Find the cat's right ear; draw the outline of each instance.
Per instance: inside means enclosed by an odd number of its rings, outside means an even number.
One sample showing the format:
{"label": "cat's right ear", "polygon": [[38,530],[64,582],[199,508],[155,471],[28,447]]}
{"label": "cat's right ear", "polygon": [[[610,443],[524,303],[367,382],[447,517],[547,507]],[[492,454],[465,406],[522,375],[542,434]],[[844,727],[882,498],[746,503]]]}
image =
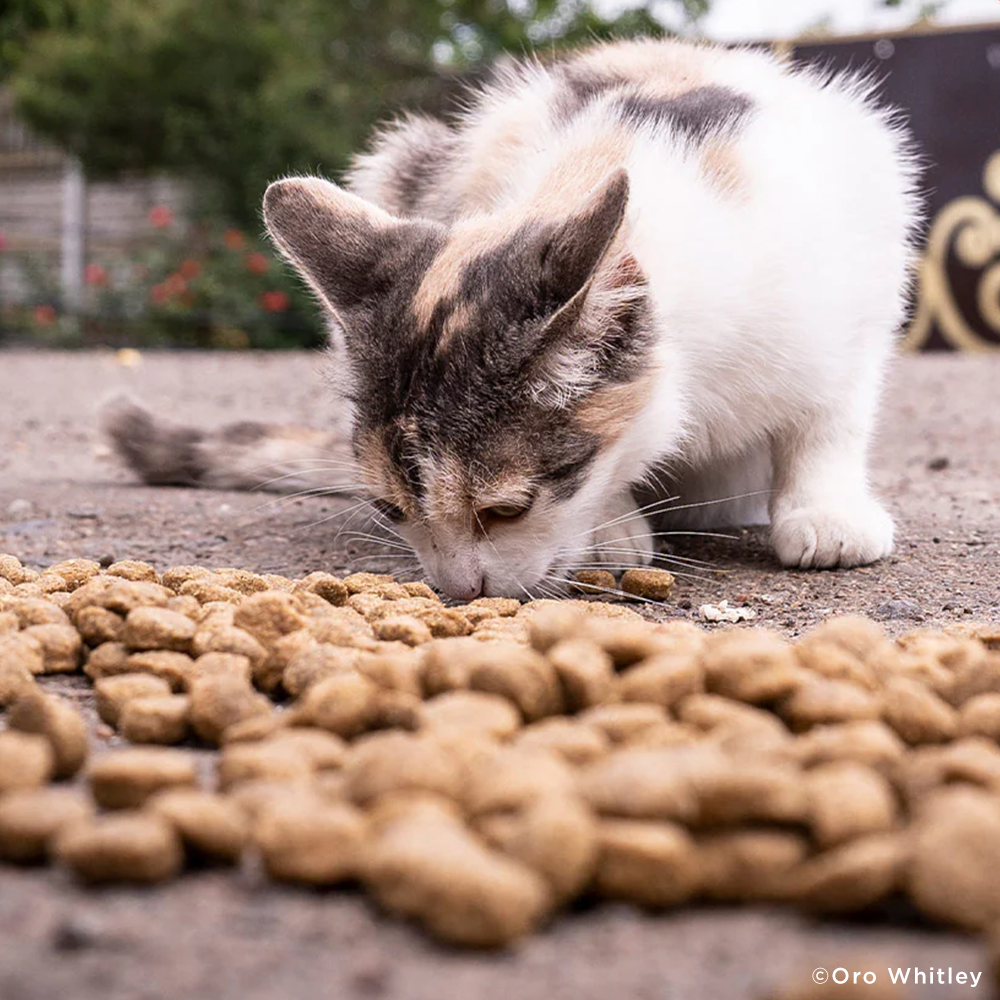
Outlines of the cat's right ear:
{"label": "cat's right ear", "polygon": [[386,293],[415,243],[432,235],[433,224],[398,219],[371,203],[321,178],[299,177],[274,182],[266,190],[263,206],[264,220],[269,234],[279,249],[334,312],[343,316]]}

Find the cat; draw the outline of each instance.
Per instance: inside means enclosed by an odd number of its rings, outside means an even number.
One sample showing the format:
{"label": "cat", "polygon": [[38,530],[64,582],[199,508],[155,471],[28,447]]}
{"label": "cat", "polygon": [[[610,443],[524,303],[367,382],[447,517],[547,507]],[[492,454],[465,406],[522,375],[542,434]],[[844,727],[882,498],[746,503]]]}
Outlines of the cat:
{"label": "cat", "polygon": [[893,522],[868,485],[868,450],[885,373],[904,314],[914,261],[918,158],[899,116],[877,105],[870,81],[794,67],[767,52],[664,40],[600,43],[562,61],[505,63],[454,122],[409,115],[380,130],[340,186],[318,177],[289,177],[267,187],[263,217],[274,244],[311,287],[330,323],[332,360],[352,417],[350,436],[245,423],[211,433],[164,424],[128,403],[111,408],[106,427],[117,448],[146,481],[253,489],[279,476],[287,489],[302,485],[298,459],[342,455],[344,487],[360,471],[378,518],[413,545],[432,584],[455,599],[529,595],[581,567],[647,565],[657,535],[635,500],[635,487],[670,480],[651,512],[674,511],[686,525],[769,522],[773,550],[786,568],[854,567],[886,557],[893,550]]}

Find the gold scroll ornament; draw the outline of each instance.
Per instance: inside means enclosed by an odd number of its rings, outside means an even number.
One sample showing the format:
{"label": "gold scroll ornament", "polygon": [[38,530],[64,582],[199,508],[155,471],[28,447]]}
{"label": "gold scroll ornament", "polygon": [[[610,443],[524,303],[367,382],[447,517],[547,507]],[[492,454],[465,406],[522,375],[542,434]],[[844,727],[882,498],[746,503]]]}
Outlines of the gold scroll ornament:
{"label": "gold scroll ornament", "polygon": [[927,249],[919,267],[919,290],[917,310],[903,343],[905,350],[917,350],[926,344],[935,325],[950,346],[966,351],[984,351],[1000,347],[1000,341],[993,343],[972,329],[955,300],[948,274],[948,263],[951,252],[965,268],[981,271],[976,297],[978,314],[985,326],[1000,338],[1000,209],[1000,150],[988,158],[983,177],[984,191],[991,201],[979,197],[967,196],[952,201],[937,215],[930,232]]}

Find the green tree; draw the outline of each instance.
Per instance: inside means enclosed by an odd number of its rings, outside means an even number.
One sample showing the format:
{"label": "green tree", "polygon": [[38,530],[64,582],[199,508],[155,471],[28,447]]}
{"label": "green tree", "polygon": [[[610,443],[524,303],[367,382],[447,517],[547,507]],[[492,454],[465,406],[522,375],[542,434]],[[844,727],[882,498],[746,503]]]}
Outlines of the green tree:
{"label": "green tree", "polygon": [[[255,220],[262,188],[270,178],[292,171],[338,172],[363,141],[373,122],[397,106],[440,108],[456,90],[459,79],[503,51],[520,52],[534,45],[555,46],[613,34],[655,33],[661,30],[647,0],[610,19],[596,13],[588,0],[180,0],[12,0],[23,9],[0,34],[7,38],[12,84],[21,114],[38,130],[78,155],[91,176],[163,171],[192,176],[221,213],[246,224]],[[708,0],[671,0],[693,18],[704,10]]]}

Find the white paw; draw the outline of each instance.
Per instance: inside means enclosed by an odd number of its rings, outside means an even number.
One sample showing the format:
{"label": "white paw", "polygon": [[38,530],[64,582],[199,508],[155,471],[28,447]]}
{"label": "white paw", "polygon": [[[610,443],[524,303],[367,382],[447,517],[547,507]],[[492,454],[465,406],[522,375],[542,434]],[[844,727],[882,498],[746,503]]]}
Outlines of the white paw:
{"label": "white paw", "polygon": [[654,540],[651,533],[652,529],[646,517],[634,510],[628,515],[624,515],[620,521],[597,529],[592,535],[591,544],[590,561],[603,566],[624,568],[649,565],[652,561],[654,552]]}
{"label": "white paw", "polygon": [[771,539],[775,552],[785,567],[810,568],[852,567],[872,563],[892,553],[894,531],[892,519],[876,501],[864,499],[855,503],[838,506],[817,504],[812,506],[798,507],[775,515],[772,524]]}

